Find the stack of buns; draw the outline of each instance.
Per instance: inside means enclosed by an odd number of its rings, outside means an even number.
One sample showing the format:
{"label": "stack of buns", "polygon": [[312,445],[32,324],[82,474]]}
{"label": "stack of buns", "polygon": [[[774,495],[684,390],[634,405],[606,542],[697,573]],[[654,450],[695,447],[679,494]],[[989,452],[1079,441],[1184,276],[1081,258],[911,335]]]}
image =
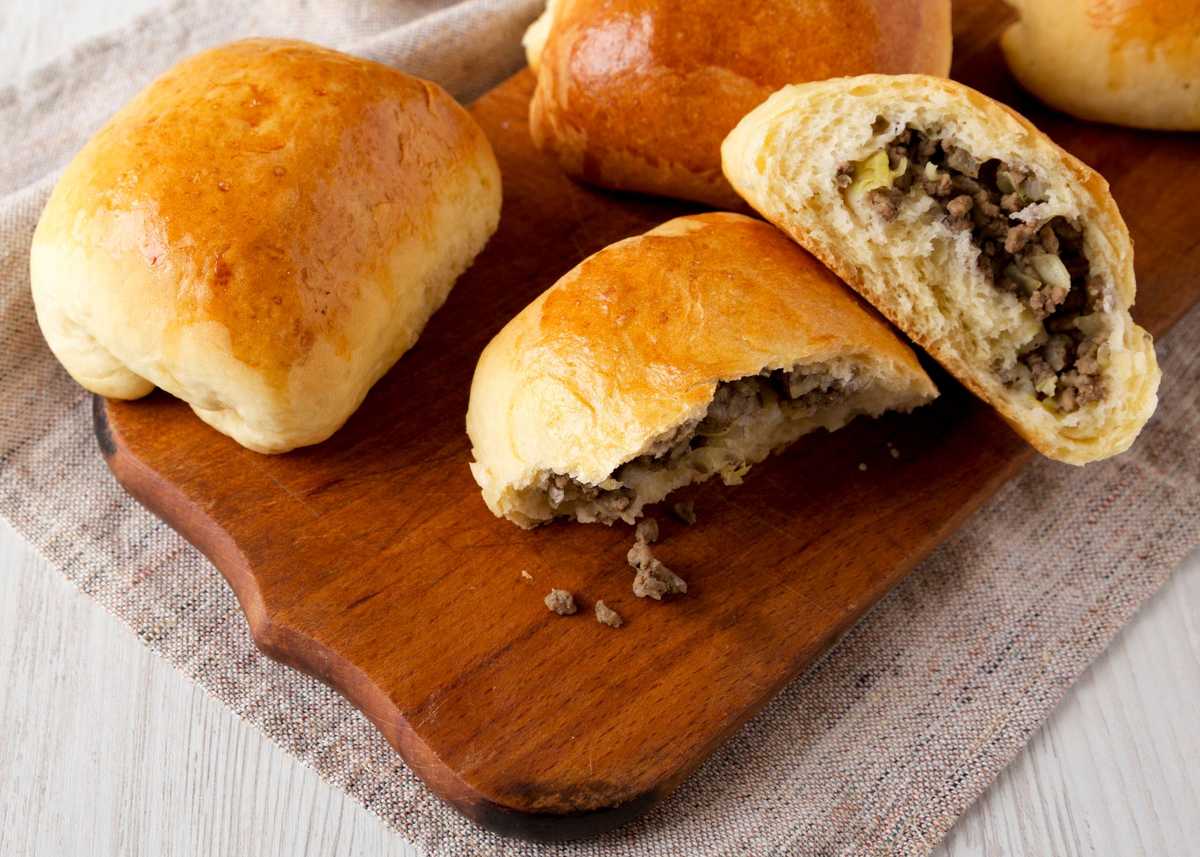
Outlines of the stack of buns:
{"label": "stack of buns", "polygon": [[[835,430],[856,415],[920,407],[938,394],[912,352],[876,310],[983,399],[1045,455],[1077,464],[1127,449],[1155,408],[1158,371],[1150,336],[1129,317],[1135,294],[1131,241],[1105,181],[1010,109],[950,80],[950,0],[750,0],[732,8],[710,1],[552,0],[524,40],[537,83],[529,110],[532,143],[570,176],[604,187],[664,195],[760,213],[768,222],[724,212],[680,218],[602,250],[573,268],[509,322],[479,356],[466,418],[476,479],[491,510],[525,527],[551,520],[630,521],[678,487],[715,476],[736,484],[750,466],[816,428]],[[31,249],[32,290],[45,338],[68,371],[86,388],[104,396],[135,399],[158,387],[187,402],[201,419],[256,452],[282,452],[329,438],[415,340],[499,223],[501,176],[489,142],[469,114],[437,86],[386,67],[299,42],[253,39],[203,53],[172,68],[115,115],[70,164],[46,206]],[[1085,117],[1162,129],[1200,126],[1196,16],[1163,28],[1196,1],[1141,2],[1099,18],[1083,4],[1010,0],[1022,16],[1004,37],[1005,54],[1019,80],[1047,102]],[[1105,86],[1080,86],[1099,67]]]}

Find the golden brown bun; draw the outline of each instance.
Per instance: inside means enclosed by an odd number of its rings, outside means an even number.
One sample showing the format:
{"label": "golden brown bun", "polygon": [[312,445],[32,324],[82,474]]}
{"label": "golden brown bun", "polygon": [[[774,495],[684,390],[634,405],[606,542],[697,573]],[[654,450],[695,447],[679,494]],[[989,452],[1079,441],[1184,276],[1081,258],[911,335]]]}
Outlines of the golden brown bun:
{"label": "golden brown bun", "polygon": [[1002,46],[1010,68],[1022,85],[1048,104],[1081,118],[1144,128],[1168,130],[1200,130],[1200,0],[1124,0],[1115,3],[1092,0],[1006,0],[1020,13],[1020,20],[1009,27],[1002,37]]}
{"label": "golden brown bun", "polygon": [[[908,347],[829,272],[772,225],[737,214],[714,213],[674,219],[645,234],[613,244],[580,263],[509,322],[482,353],[473,380],[467,426],[473,445],[473,473],[492,512],[527,526],[554,516],[536,487],[540,474],[565,474],[591,486],[604,482],[620,465],[642,454],[658,438],[706,411],[718,383],[800,364],[847,363],[867,382],[851,412],[833,414],[803,429],[835,428],[856,414],[911,408],[930,400],[937,392]],[[753,461],[796,437],[767,441]],[[642,498],[624,517],[636,517],[642,503],[660,500],[661,494]]]}
{"label": "golden brown bun", "polygon": [[721,175],[719,147],[723,138],[742,116],[784,84],[866,72],[948,74],[951,54],[950,0],[749,0],[732,4],[716,0],[551,0],[544,16],[530,28],[525,41],[530,64],[537,72],[537,86],[531,105],[531,131],[537,147],[555,156],[565,171],[582,180],[604,186],[696,200],[727,208],[742,205]]}
{"label": "golden brown bun", "polygon": [[[1150,335],[1132,321],[1129,312],[1135,297],[1132,241],[1105,179],[1059,147],[1016,112],[959,83],[935,77],[868,75],[786,87],[742,120],[723,144],[724,169],[731,183],[752,206],[819,258],[1001,415],[1042,454],[1077,465],[1121,452],[1131,444],[1156,407],[1159,372]],[[1057,216],[1084,224],[1083,246],[1095,277],[1112,286],[1111,332],[1106,344],[1104,380],[1110,396],[1068,415],[1000,382],[995,366],[1015,364],[1017,350],[1042,330],[1042,322],[1013,296],[1001,293],[983,273],[970,231],[954,232],[935,211],[908,202],[895,221],[886,222],[868,209],[854,209],[836,185],[841,165],[859,162],[879,150],[906,126],[944,133],[982,162],[991,159],[1028,166],[1046,189],[1046,202],[1029,209],[1039,222]]]}
{"label": "golden brown bun", "polygon": [[490,145],[471,117],[440,87],[377,64],[299,42],[258,39],[234,43],[185,60],[161,76],[116,114],[69,164],[46,206],[34,238],[31,259],[32,288],[40,325],[53,352],[81,385],[107,397],[138,398],[158,386],[189,403],[201,419],[253,450],[275,453],[323,440],[343,424],[378,378],[414,343],[425,323],[497,226],[501,180]]}

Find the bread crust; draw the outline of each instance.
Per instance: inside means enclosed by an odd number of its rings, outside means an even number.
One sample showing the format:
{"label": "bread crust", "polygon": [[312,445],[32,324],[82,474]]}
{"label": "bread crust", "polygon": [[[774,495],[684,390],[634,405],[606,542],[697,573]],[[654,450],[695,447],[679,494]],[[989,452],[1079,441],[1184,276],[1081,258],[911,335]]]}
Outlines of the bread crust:
{"label": "bread crust", "polygon": [[[784,88],[743,119],[722,145],[725,174],[747,202],[816,256],[979,397],[991,404],[1017,432],[1046,456],[1078,465],[1127,450],[1156,407],[1159,373],[1151,336],[1128,317],[1136,292],[1132,240],[1104,177],[1058,146],[1016,111],[955,81],[919,75],[890,76],[866,75]],[[829,161],[847,157],[835,135],[811,118],[818,104],[832,111],[847,111],[855,100],[864,104],[864,114],[887,116],[900,105],[918,105],[977,141],[988,141],[1002,158],[1037,166],[1055,179],[1053,192],[1070,201],[1091,229],[1089,251],[1112,278],[1129,363],[1116,393],[1120,404],[1099,427],[1084,428],[1060,423],[1045,407],[1030,408],[1005,390],[989,367],[972,366],[955,348],[948,337],[933,332],[897,296],[897,290],[862,265],[851,262],[847,240],[863,243],[878,239],[864,232],[853,239],[837,239],[802,202],[784,197],[794,169],[790,146],[805,147],[804,133],[823,136]]]}
{"label": "bread crust", "polygon": [[714,213],[676,218],[647,233],[610,245],[582,262],[518,314],[482,352],[473,381],[466,427],[473,443],[473,472],[492,511],[528,525],[517,509],[517,494],[545,471],[569,475],[587,484],[599,484],[623,463],[637,456],[656,438],[705,411],[719,382],[756,375],[761,371],[851,356],[895,393],[895,401],[911,408],[937,395],[911,350],[827,270],[771,225],[738,214]]}
{"label": "bread crust", "polygon": [[111,397],[136,398],[159,386],[189,403],[201,418],[252,450],[278,452],[325,439],[347,419],[372,385],[412,343],[499,221],[500,176],[490,145],[472,118],[440,87],[381,65],[300,42],[255,38],[230,44],[184,60],[148,86],[106,124],[66,168],[40,219],[31,253],[33,293],[45,338],[69,372],[87,389]]}
{"label": "bread crust", "polygon": [[704,0],[552,0],[544,16],[529,30],[525,42],[530,64],[538,75],[530,110],[531,133],[538,148],[552,155],[570,175],[597,185],[691,199],[727,208],[742,206],[720,172],[719,143],[740,118],[783,84],[863,72],[947,74],[951,63],[950,0],[842,0],[836,4],[806,0],[751,0],[738,4],[735,16],[727,3]]}
{"label": "bread crust", "polygon": [[1127,0],[1117,3],[1088,0],[1006,0],[1021,16],[1003,34],[1001,43],[1008,65],[1021,84],[1044,102],[1080,118],[1150,129],[1200,131],[1200,0]]}

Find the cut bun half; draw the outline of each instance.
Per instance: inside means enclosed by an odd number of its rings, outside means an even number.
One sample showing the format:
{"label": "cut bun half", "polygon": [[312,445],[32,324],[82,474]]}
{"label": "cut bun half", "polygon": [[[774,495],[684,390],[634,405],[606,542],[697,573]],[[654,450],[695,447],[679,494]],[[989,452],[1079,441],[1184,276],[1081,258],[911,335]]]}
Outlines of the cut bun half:
{"label": "cut bun half", "polygon": [[735,485],[750,466],[815,429],[836,430],[857,415],[912,409],[936,397],[935,387],[901,339],[820,264],[771,225],[739,214],[708,214],[679,218],[603,249],[578,265],[517,315],[483,350],[474,376],[466,424],[475,455],[471,468],[490,510],[526,528],[562,516],[584,522],[635,521],[645,505],[659,501],[678,488],[716,476]]}
{"label": "cut bun half", "polygon": [[723,143],[723,168],[730,182],[752,206],[813,253],[1001,415],[1041,453],[1058,460],[1081,465],[1127,449],[1155,409],[1159,372],[1150,335],[1131,320],[1135,288],[1132,242],[1105,180],[1012,110],[959,83],[933,77],[868,75],[786,87],[744,118]]}

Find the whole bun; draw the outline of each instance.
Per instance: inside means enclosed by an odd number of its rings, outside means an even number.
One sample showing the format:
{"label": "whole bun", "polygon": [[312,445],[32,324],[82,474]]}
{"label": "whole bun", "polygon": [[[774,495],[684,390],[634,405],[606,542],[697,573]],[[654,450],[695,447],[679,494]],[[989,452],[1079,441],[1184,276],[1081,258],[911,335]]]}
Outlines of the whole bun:
{"label": "whole bun", "polygon": [[537,86],[531,105],[531,131],[537,147],[553,155],[568,174],[596,185],[691,199],[727,208],[743,205],[721,175],[719,146],[739,119],[784,84],[869,72],[948,74],[951,54],[950,0],[746,0],[732,4],[713,0],[551,0],[544,15],[528,30],[525,43],[530,64],[537,74]]}
{"label": "whole bun", "polygon": [[187,402],[201,419],[254,451],[279,452],[326,439],[352,414],[371,387],[409,347],[498,224],[501,190],[499,170],[488,142],[472,118],[440,87],[384,66],[300,42],[258,39],[233,43],[184,60],[149,85],[104,126],[66,168],[41,217],[30,252],[32,289],[40,326],[55,355],[82,386],[104,396],[133,400],[159,387]]}
{"label": "whole bun", "polygon": [[1110,3],[1093,0],[1007,0],[1021,16],[1002,36],[1002,47],[1011,70],[1024,87],[1049,105],[1081,118],[1150,129],[1173,130],[1200,130],[1200,0],[1124,0]]}

